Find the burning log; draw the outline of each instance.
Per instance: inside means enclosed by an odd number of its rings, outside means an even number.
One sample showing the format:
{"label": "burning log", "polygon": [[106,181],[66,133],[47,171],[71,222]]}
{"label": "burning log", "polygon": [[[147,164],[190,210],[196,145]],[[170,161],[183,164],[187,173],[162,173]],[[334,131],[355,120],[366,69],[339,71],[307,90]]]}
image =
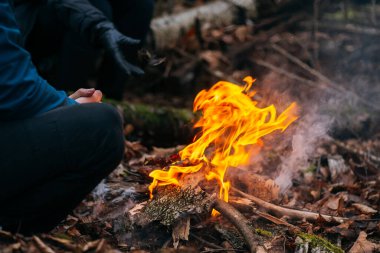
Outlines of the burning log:
{"label": "burning log", "polygon": [[256,252],[257,243],[253,233],[253,229],[248,224],[248,220],[238,211],[229,204],[219,199],[214,195],[208,194],[198,187],[194,189],[190,187],[183,189],[179,187],[168,186],[160,188],[154,198],[150,201],[139,211],[135,214],[136,209],[130,211],[131,219],[136,225],[145,226],[157,220],[162,224],[173,228],[172,234],[174,247],[178,247],[178,239],[188,239],[190,224],[190,216],[195,214],[200,215],[209,216],[212,208],[215,208],[222,216],[227,218],[240,232],[249,248],[250,252]]}

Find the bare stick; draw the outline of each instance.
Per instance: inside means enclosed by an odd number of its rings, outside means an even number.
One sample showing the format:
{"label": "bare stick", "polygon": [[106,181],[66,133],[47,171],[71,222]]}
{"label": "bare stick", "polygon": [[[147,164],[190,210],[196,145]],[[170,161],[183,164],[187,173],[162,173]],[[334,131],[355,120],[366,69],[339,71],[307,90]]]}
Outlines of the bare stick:
{"label": "bare stick", "polygon": [[37,236],[33,236],[33,239],[37,246],[41,251],[41,252],[46,253],[55,253],[55,251],[53,250],[47,245],[38,237]]}
{"label": "bare stick", "polygon": [[244,238],[246,242],[249,247],[251,253],[257,252],[256,251],[257,245],[256,240],[253,233],[251,229],[247,224],[248,224],[248,220],[238,211],[229,204],[222,200],[218,199],[216,199],[214,205],[215,210],[219,211],[222,215],[226,217],[232,224],[236,226],[236,227],[240,232]]}
{"label": "bare stick", "polygon": [[251,195],[245,193],[233,187],[232,188],[233,191],[250,200],[261,207],[267,210],[271,211],[277,215],[286,216],[296,219],[301,219],[299,220],[305,219],[311,221],[315,221],[319,219],[321,217],[327,221],[335,221],[339,223],[343,223],[344,221],[348,220],[347,218],[328,215],[321,214],[309,211],[297,210],[283,207],[279,206],[273,204],[260,199]]}
{"label": "bare stick", "polygon": [[[353,95],[353,96],[364,104],[376,110],[380,110],[380,107],[368,102],[367,100],[361,97],[357,94],[351,90],[342,87],[331,80],[316,70],[312,68],[306,64],[296,57],[290,54],[285,50],[279,46],[272,43],[271,47],[279,53],[281,54],[297,65],[299,66],[317,78],[325,84],[326,86],[323,86],[324,89],[327,86],[332,89],[336,91],[342,92],[343,94],[347,93]],[[295,74],[287,73],[287,72],[280,69],[279,68],[278,72],[280,71],[284,72],[282,74],[290,76]],[[276,68],[275,66],[270,66],[270,64],[266,63],[268,68],[271,67],[271,68],[275,67]],[[307,80],[307,79],[302,78],[302,79]],[[315,85],[315,82],[312,83]]]}
{"label": "bare stick", "polygon": [[291,61],[305,70],[309,73],[314,76],[320,80],[330,84],[334,84],[334,88],[336,89],[340,89],[337,87],[336,88],[334,82],[319,72],[312,68],[296,57],[290,54],[285,50],[279,46],[275,44],[271,44],[271,47],[276,51],[284,56]]}
{"label": "bare stick", "polygon": [[282,69],[277,67],[272,64],[265,61],[259,60],[254,60],[254,62],[258,65],[265,67],[272,70],[273,71],[286,76],[292,79],[306,83],[306,84],[311,87],[315,87],[318,85],[315,82],[299,76],[292,73],[286,71]]}
{"label": "bare stick", "polygon": [[252,203],[253,202],[245,198],[235,197],[233,197],[237,200],[228,202],[234,205],[244,206],[244,208],[249,208],[250,211],[259,216],[278,225],[283,225],[290,228],[295,231],[299,231],[300,229],[297,227],[283,220],[266,213],[258,211],[256,208],[251,205]]}
{"label": "bare stick", "polygon": [[372,7],[371,10],[371,20],[374,25],[377,25],[376,12],[376,0],[371,0]]}
{"label": "bare stick", "polygon": [[312,39],[313,43],[314,41],[313,52],[314,60],[318,65],[319,53],[318,39],[317,35],[318,31],[319,14],[320,0],[314,0],[313,5],[313,20]]}
{"label": "bare stick", "polygon": [[350,152],[363,157],[368,158],[371,160],[373,160],[375,162],[380,162],[380,157],[369,153],[370,152],[365,152],[361,150],[350,147],[346,145],[342,142],[335,140],[333,140],[334,143],[341,148],[342,148]]}
{"label": "bare stick", "polygon": [[344,0],[343,3],[343,5],[344,19],[346,23],[348,20],[348,0]]}
{"label": "bare stick", "polygon": [[216,249],[224,249],[224,248],[220,246],[213,243],[209,242],[205,240],[200,237],[196,236],[195,234],[191,233],[190,236],[196,239],[204,244],[209,247]]}

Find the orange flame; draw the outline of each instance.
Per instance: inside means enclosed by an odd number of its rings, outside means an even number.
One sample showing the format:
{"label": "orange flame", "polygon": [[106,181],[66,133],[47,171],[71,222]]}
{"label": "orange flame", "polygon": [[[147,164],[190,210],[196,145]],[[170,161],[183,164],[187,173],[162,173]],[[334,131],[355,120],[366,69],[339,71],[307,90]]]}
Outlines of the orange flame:
{"label": "orange flame", "polygon": [[219,197],[228,203],[228,194],[230,186],[229,182],[224,181],[225,173],[229,167],[236,167],[248,164],[253,146],[260,147],[263,145],[262,137],[276,130],[284,131],[289,125],[297,119],[296,113],[297,107],[295,103],[293,103],[277,117],[276,109],[273,105],[263,108],[256,107],[257,102],[252,99],[256,92],[254,91],[249,91],[255,79],[249,76],[244,79],[246,85],[242,87],[229,82],[221,81],[217,83],[209,90],[202,90],[196,97],[194,103],[194,111],[202,111],[202,115],[194,127],[201,128],[200,133],[194,138],[194,142],[186,147],[179,153],[182,161],[188,161],[187,166],[173,165],[169,166],[168,170],[154,170],[148,175],[154,179],[149,188],[151,197],[153,197],[153,191],[155,187],[169,185],[171,184],[181,186],[181,179],[186,175],[192,173],[201,172],[207,181],[216,180],[219,186]]}

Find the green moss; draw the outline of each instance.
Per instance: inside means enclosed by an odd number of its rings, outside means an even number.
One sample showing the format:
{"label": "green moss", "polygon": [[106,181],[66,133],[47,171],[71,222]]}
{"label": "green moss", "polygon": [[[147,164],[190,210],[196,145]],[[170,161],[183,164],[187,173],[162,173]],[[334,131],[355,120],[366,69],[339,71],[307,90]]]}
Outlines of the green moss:
{"label": "green moss", "polygon": [[255,232],[259,235],[268,237],[272,237],[273,235],[273,233],[269,231],[262,229],[259,228],[255,229]]}
{"label": "green moss", "polygon": [[305,242],[303,243],[309,243],[312,248],[319,248],[320,250],[335,253],[344,253],[343,249],[333,244],[327,240],[323,238],[316,235],[309,234],[301,232],[296,235],[299,237]]}

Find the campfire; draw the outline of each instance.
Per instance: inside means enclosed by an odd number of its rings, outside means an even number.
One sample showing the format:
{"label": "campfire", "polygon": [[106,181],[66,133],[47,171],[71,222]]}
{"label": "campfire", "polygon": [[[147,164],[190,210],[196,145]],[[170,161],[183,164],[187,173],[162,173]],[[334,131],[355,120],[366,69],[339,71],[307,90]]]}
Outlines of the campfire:
{"label": "campfire", "polygon": [[[246,86],[240,86],[229,82],[221,81],[208,90],[203,90],[195,97],[193,109],[195,113],[201,111],[201,116],[193,127],[200,128],[200,132],[195,136],[194,141],[179,152],[181,161],[160,170],[153,170],[149,176],[154,179],[149,188],[152,199],[155,187],[174,185],[185,188],[190,186],[194,187],[205,181],[218,187],[218,197],[228,203],[229,196],[230,182],[225,180],[226,170],[249,164],[251,156],[258,153],[264,144],[263,137],[277,130],[284,131],[297,119],[297,105],[293,101],[279,116],[274,105],[262,108],[257,107],[258,102],[254,98],[256,91],[250,90],[255,80],[249,76],[244,79]],[[189,180],[189,176],[197,179]],[[218,213],[214,210],[213,215]]]}

